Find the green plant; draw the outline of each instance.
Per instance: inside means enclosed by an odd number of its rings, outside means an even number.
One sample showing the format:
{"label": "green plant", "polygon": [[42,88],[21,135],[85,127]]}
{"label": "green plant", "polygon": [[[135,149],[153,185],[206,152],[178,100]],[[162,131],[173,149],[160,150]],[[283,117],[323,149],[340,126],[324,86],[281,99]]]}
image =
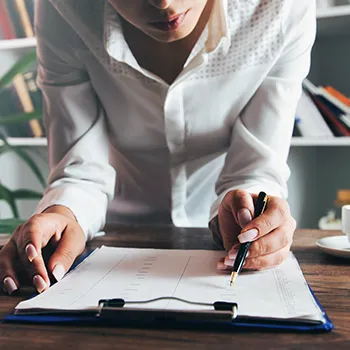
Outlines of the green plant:
{"label": "green plant", "polygon": [[[42,197],[42,193],[30,190],[31,189],[11,189],[5,186],[0,179],[0,200],[5,201],[11,209],[14,218],[0,220],[0,233],[7,232],[11,232],[20,224],[24,222],[19,216],[19,212],[17,204],[17,200],[28,199],[39,199]],[[27,164],[38,180],[41,185],[45,188],[46,182],[38,166],[28,152],[22,147],[10,145],[5,137],[0,134],[0,156],[9,152],[15,153],[19,158]],[[32,50],[13,65],[11,69],[0,78],[0,95],[7,86],[11,84],[16,75],[26,72],[34,63],[36,60],[36,55],[35,50]],[[26,113],[11,115],[0,116],[0,125],[19,124],[34,119],[42,119],[42,110],[37,110],[32,113]]]}

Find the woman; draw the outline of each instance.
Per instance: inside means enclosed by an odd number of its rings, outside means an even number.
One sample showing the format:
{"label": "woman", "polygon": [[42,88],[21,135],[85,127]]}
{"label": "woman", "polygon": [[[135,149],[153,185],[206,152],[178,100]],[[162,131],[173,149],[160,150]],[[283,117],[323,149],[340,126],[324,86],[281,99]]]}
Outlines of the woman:
{"label": "woman", "polygon": [[[285,198],[289,170],[286,163],[294,120],[296,105],[301,93],[301,82],[309,71],[311,49],[315,34],[315,1],[296,2],[292,0],[97,0],[91,1],[37,0],[36,33],[38,44],[39,83],[44,95],[44,112],[48,141],[50,174],[47,189],[33,216],[15,231],[10,241],[0,253],[0,280],[9,295],[20,287],[19,271],[14,262],[19,258],[37,291],[42,292],[50,286],[50,275],[60,280],[91,237],[103,226],[108,205],[109,214],[117,222],[170,222],[178,226],[210,226],[215,240],[227,250],[227,257],[217,265],[224,270],[232,265],[240,243],[253,240],[245,266],[248,270],[268,268],[279,264],[287,257],[296,227]],[[256,195],[261,189],[269,194],[268,208],[259,218],[252,220]],[[46,267],[41,252],[48,245],[55,249]]]}

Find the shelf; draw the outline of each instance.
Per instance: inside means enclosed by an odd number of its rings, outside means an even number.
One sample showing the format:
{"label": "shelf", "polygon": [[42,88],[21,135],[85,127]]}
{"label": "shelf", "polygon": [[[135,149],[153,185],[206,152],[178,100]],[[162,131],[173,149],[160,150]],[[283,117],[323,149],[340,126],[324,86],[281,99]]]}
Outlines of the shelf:
{"label": "shelf", "polygon": [[[325,146],[329,147],[334,146],[350,146],[350,137],[336,137],[329,139],[318,139],[299,137],[293,137],[292,140],[291,146]],[[17,146],[40,147],[47,147],[47,142],[46,138],[8,138],[9,145]],[[0,146],[3,144],[0,140]]]}
{"label": "shelf", "polygon": [[[8,138],[7,140],[10,145],[15,146],[19,146],[38,147],[45,147],[47,146],[47,142],[46,138]],[[0,147],[3,143],[0,139]]]}
{"label": "shelf", "polygon": [[317,37],[324,38],[336,36],[346,36],[350,35],[350,5],[344,5],[342,6],[336,6],[325,9],[321,9],[317,11]]}
{"label": "shelf", "polygon": [[0,40],[0,50],[11,50],[18,49],[35,48],[36,46],[36,40],[33,36],[32,38],[26,38],[7,40]]}
{"label": "shelf", "polygon": [[332,18],[346,16],[350,16],[350,5],[344,5],[340,6],[335,6],[323,9],[318,9],[317,12],[317,18],[319,19],[328,18]]}
{"label": "shelf", "polygon": [[294,146],[324,146],[328,147],[337,146],[350,146],[350,137],[336,137],[328,139],[319,139],[311,138],[297,137],[293,137],[292,140],[291,145]]}

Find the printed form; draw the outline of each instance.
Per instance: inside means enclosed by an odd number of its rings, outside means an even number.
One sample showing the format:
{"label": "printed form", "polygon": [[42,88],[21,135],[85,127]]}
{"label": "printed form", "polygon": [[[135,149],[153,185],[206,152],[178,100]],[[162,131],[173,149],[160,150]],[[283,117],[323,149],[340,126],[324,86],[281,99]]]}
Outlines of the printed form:
{"label": "printed form", "polygon": [[[322,313],[313,298],[296,259],[292,253],[280,266],[267,270],[256,272],[241,272],[233,286],[229,285],[229,274],[216,271],[216,263],[225,254],[221,251],[140,249],[107,247],[103,246],[94,252],[61,280],[43,293],[29,300],[19,303],[16,308],[16,313],[25,313],[31,310],[97,310],[99,299],[121,298],[127,301],[142,301],[162,297],[176,297],[193,302],[212,303],[218,301],[237,302],[239,316],[271,318],[305,318],[315,320],[322,320]],[[172,300],[160,300],[146,304],[138,304],[133,307],[142,308],[181,309],[208,309],[209,307],[190,304]]]}

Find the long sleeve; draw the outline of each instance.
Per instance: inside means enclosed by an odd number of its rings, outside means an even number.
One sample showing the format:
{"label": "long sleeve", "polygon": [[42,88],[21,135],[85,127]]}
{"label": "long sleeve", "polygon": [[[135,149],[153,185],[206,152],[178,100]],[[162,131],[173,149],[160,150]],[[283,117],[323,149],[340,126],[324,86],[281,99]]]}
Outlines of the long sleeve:
{"label": "long sleeve", "polygon": [[102,228],[104,224],[108,201],[113,196],[115,177],[115,172],[109,163],[109,147],[104,112],[94,91],[88,75],[75,53],[72,42],[79,39],[70,37],[69,27],[59,16],[50,4],[46,1],[38,1],[36,15],[36,27],[38,66],[38,84],[43,93],[43,107],[44,119],[48,142],[49,167],[50,171],[48,181],[48,185],[34,213],[39,213],[53,205],[62,205],[67,207],[73,212],[86,235],[87,239],[92,238],[97,231]]}
{"label": "long sleeve", "polygon": [[315,37],[316,28],[315,1],[310,1],[296,3],[290,2],[290,8],[285,15],[283,31],[284,47],[275,64],[256,91],[254,95],[236,121],[233,128],[230,147],[227,154],[224,167],[216,184],[217,199],[212,206],[210,219],[216,216],[220,204],[227,192],[234,189],[244,189],[252,193],[258,193],[261,189],[271,195],[287,197],[287,183],[290,173],[287,161],[294,122],[296,106],[301,94],[302,81],[309,72],[310,64],[310,53]]}

